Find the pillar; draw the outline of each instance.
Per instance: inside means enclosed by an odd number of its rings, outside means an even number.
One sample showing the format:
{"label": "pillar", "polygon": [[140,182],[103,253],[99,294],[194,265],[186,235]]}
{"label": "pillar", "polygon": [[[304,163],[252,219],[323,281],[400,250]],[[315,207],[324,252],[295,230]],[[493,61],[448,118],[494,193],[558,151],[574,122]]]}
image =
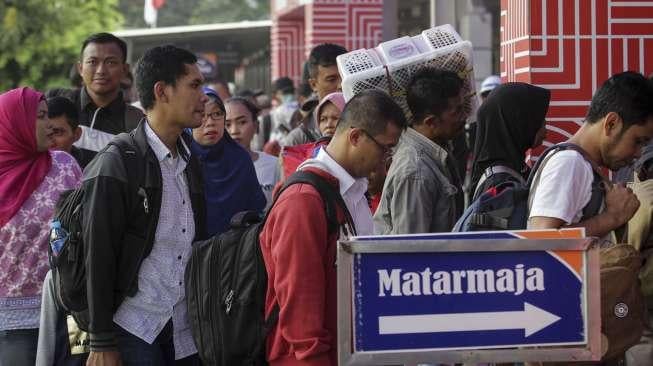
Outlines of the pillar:
{"label": "pillar", "polygon": [[531,83],[551,90],[551,101],[547,119],[548,136],[546,146],[568,139],[582,124],[593,94],[602,83],[613,74],[629,70],[649,75],[653,70],[653,1],[564,0],[501,0],[501,76],[503,81],[521,81]]}
{"label": "pillar", "polygon": [[[272,14],[271,45],[272,79],[284,76],[290,77],[298,83],[301,79],[302,66],[314,46],[323,43],[334,43],[342,45],[349,50],[374,47],[384,39],[384,32],[390,36],[387,24],[384,30],[384,0],[318,0],[308,1],[272,0],[271,7]],[[386,9],[387,18],[394,15]]]}

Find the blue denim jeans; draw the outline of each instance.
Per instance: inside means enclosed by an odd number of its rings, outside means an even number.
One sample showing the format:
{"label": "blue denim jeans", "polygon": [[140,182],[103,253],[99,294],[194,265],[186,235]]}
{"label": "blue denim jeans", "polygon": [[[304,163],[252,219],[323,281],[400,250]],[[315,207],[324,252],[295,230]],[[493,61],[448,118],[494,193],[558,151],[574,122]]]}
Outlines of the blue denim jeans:
{"label": "blue denim jeans", "polygon": [[157,366],[161,365],[170,366],[199,366],[200,362],[197,354],[175,361],[175,354],[173,340],[173,332],[172,323],[170,320],[152,344],[148,343],[118,326],[116,326],[116,336],[121,357],[124,366]]}
{"label": "blue denim jeans", "polygon": [[18,330],[8,330],[0,331],[0,366],[33,366],[35,363],[38,340],[38,329],[22,329]]}

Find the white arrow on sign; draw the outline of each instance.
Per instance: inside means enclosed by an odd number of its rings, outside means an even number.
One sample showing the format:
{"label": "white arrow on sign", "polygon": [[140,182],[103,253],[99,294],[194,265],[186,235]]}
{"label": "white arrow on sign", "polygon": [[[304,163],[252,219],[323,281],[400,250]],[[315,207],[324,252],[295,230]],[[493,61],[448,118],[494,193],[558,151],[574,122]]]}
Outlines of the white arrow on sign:
{"label": "white arrow on sign", "polygon": [[524,311],[489,312],[467,313],[433,314],[390,316],[379,316],[379,334],[404,334],[473,331],[517,329],[525,329],[525,338],[562,319],[555,315],[524,301]]}

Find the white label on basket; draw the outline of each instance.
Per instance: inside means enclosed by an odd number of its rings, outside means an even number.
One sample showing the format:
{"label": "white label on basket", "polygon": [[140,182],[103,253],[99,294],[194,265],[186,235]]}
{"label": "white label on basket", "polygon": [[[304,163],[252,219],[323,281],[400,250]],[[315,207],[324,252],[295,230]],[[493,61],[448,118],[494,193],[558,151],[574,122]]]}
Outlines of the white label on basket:
{"label": "white label on basket", "polygon": [[388,53],[391,57],[395,59],[399,59],[404,58],[413,54],[415,50],[413,46],[408,43],[404,43],[391,47]]}

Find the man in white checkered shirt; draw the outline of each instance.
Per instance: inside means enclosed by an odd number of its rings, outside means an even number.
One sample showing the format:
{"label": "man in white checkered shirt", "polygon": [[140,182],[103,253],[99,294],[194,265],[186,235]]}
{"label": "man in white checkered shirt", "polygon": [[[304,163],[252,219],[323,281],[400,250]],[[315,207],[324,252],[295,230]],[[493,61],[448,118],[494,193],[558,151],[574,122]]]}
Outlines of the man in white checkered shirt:
{"label": "man in white checkered shirt", "polygon": [[[201,124],[207,99],[202,90],[203,79],[192,53],[172,46],[162,46],[147,50],[139,62],[135,72],[140,99],[148,117],[131,133],[134,150],[121,152],[114,146],[101,153],[86,169],[84,180],[85,193],[84,212],[84,239],[88,246],[87,261],[90,345],[91,349],[87,365],[200,365],[188,320],[184,286],[184,272],[193,240],[204,237],[205,208],[198,162],[191,156],[182,134],[184,129],[197,127]],[[142,176],[137,190],[132,188],[139,177],[128,176],[123,161],[131,154],[142,159]]]}

